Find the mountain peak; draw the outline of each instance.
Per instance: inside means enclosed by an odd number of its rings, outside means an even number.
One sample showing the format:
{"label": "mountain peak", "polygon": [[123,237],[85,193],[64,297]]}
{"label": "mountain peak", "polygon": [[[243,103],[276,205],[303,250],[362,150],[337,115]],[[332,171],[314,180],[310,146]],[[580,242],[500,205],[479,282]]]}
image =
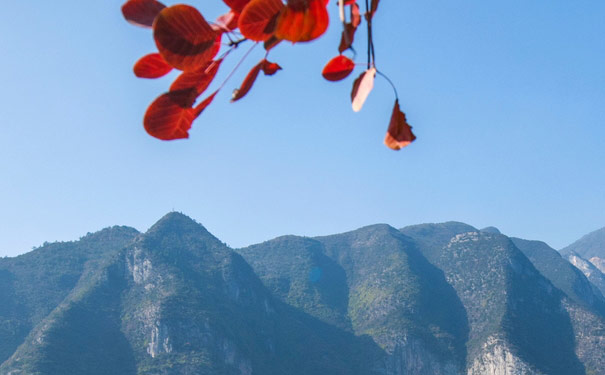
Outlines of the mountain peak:
{"label": "mountain peak", "polygon": [[181,212],[174,211],[170,211],[163,216],[158,220],[158,222],[165,221],[179,221],[196,222],[193,219]]}
{"label": "mountain peak", "polygon": [[204,227],[198,223],[193,219],[186,215],[180,212],[171,211],[159,219],[149,230],[150,231],[165,227],[188,228],[195,228]]}
{"label": "mountain peak", "polygon": [[594,231],[585,235],[578,240],[566,247],[560,250],[564,255],[569,255],[573,253],[577,253],[583,258],[588,259],[594,257],[605,258],[605,227]]}
{"label": "mountain peak", "polygon": [[497,228],[493,226],[489,226],[479,230],[482,232],[490,233],[495,234],[501,234],[500,230]]}
{"label": "mountain peak", "polygon": [[390,225],[382,223],[377,223],[379,224],[375,224],[362,227],[354,231],[365,232],[372,232],[387,233],[391,232],[395,233],[399,231],[398,230]]}
{"label": "mountain peak", "polygon": [[441,230],[454,231],[459,233],[477,231],[476,228],[468,224],[462,222],[452,221],[446,221],[448,222],[436,223],[428,223],[412,225],[399,229],[404,232],[409,231],[414,231],[412,232],[421,231],[428,231]]}
{"label": "mountain peak", "polygon": [[405,236],[397,229],[387,224],[373,224],[350,231],[333,235],[316,237],[313,239],[322,241],[323,239],[336,238],[342,238],[346,237],[351,238],[355,238],[355,241],[374,241],[378,239],[393,238],[404,238]]}
{"label": "mountain peak", "polygon": [[79,239],[84,241],[104,239],[118,236],[135,236],[140,233],[134,228],[127,226],[121,226],[117,225],[115,226],[107,227],[93,233],[88,233],[84,236]]}
{"label": "mountain peak", "polygon": [[148,238],[162,237],[167,235],[174,236],[188,236],[192,235],[198,238],[204,238],[211,241],[220,243],[221,242],[202,225],[183,213],[173,211],[168,213],[161,218],[145,233],[145,237]]}
{"label": "mountain peak", "polygon": [[477,229],[465,223],[452,221],[441,223],[430,223],[407,226],[399,230],[405,235],[424,242],[431,243],[437,246],[444,246],[449,242],[451,238],[459,234],[471,232],[477,232]]}

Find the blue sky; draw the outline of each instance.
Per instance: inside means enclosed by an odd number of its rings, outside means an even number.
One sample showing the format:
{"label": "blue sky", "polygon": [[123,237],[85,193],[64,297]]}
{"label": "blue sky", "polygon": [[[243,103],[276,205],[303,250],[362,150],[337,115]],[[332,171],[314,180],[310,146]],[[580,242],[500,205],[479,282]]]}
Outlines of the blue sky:
{"label": "blue sky", "polygon": [[[335,5],[331,7],[332,24],[328,33],[311,45],[279,45],[270,57],[285,69],[272,77],[260,77],[250,94],[239,103],[229,104],[230,91],[238,86],[246,72],[263,54],[259,48],[194,125],[189,141],[161,142],[145,134],[141,119],[148,104],[169,86],[171,77],[155,81],[136,80],[131,70],[134,61],[155,48],[149,31],[126,24],[120,13],[121,1],[12,1],[5,4],[0,41],[0,116],[2,123],[0,139],[0,256],[21,254],[46,241],[69,240],[116,223],[144,230],[172,208],[190,215],[231,246],[242,246],[286,234],[319,235],[340,232],[383,221],[397,227],[415,223],[460,220],[479,227],[495,225],[508,235],[544,240],[557,249],[605,223],[605,1],[508,1],[382,0],[375,22],[378,68],[390,76],[398,88],[401,104],[419,140],[399,153],[388,150],[382,143],[394,100],[390,87],[380,78],[360,114],[351,112],[349,98],[353,76],[341,83],[328,83],[319,75],[324,64],[335,55],[340,33]],[[193,2],[210,20],[227,10],[219,0]],[[362,57],[365,35],[360,32],[356,45]],[[236,58],[224,64],[219,74],[226,75]]]}

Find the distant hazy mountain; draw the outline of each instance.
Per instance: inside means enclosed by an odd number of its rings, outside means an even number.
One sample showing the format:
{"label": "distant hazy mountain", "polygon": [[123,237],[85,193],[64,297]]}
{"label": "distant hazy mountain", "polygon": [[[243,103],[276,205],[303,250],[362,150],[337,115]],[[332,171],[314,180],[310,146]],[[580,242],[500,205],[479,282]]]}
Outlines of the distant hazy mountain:
{"label": "distant hazy mountain", "polygon": [[596,231],[590,233],[584,236],[570,245],[560,250],[561,254],[575,266],[600,290],[603,295],[605,295],[605,227]]}
{"label": "distant hazy mountain", "polygon": [[501,234],[500,230],[498,228],[491,226],[487,227],[486,227],[480,230],[482,232],[490,233],[495,234]]}
{"label": "distant hazy mountain", "polygon": [[0,375],[92,374],[359,375],[559,375],[605,374],[605,324],[602,294],[583,275],[543,242],[511,239],[490,228],[480,231],[464,223],[423,224],[398,230],[382,223],[346,233],[314,238],[287,236],[233,251],[192,220],[181,214],[170,212],[144,234],[125,227],[109,228],[75,242],[50,244],[19,257],[0,259]]}
{"label": "distant hazy mountain", "polygon": [[511,238],[513,242],[530,260],[539,271],[553,283],[553,285],[565,293],[569,297],[579,304],[597,311],[602,315],[605,315],[605,300],[601,291],[587,279],[582,272],[567,260],[562,257],[560,253],[550,247],[546,243],[539,241],[532,241],[515,238]]}
{"label": "distant hazy mountain", "polygon": [[565,258],[586,276],[586,277],[594,286],[600,290],[602,294],[605,294],[605,275],[591,262],[583,258],[574,252],[566,254]]}
{"label": "distant hazy mountain", "polygon": [[593,257],[597,257],[605,260],[605,227],[592,232],[584,236],[570,245],[560,250],[562,254],[567,255],[573,252],[585,259],[589,259]]}

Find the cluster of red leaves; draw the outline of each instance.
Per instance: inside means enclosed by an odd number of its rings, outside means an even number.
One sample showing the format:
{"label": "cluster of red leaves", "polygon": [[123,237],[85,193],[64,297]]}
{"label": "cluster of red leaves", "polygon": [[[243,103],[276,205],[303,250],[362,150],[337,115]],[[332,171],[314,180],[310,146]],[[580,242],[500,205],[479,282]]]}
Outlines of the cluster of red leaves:
{"label": "cluster of red leaves", "polygon": [[[128,0],[122,7],[123,15],[128,22],[141,27],[151,28],[158,51],[142,57],[134,66],[135,76],[142,78],[160,78],[175,69],[182,71],[168,91],[157,98],[149,107],[144,118],[144,128],[150,135],[163,140],[186,138],[193,122],[213,100],[223,85],[197,103],[198,99],[208,88],[216,76],[225,56],[246,39],[263,43],[267,53],[284,39],[293,43],[313,41],[325,32],[329,23],[327,0],[263,0],[223,0],[231,10],[209,24],[196,8],[181,4],[168,7],[156,0]],[[338,0],[343,30],[338,50],[340,54],[328,62],[323,71],[323,76],[329,81],[338,81],[350,76],[356,64],[342,53],[352,49],[355,33],[362,20],[359,5],[353,0]],[[415,138],[396,100],[385,143],[390,148],[399,149],[411,143]],[[368,60],[368,69],[355,80],[351,96],[353,109],[358,112],[372,89],[376,71],[373,59],[373,45],[369,42],[371,46],[372,61]],[[251,69],[238,89],[234,90],[231,102],[236,101],[244,97],[250,90],[261,71],[269,77],[282,68],[265,57]],[[365,19],[368,24],[368,37],[371,42],[371,21],[380,0],[372,0],[370,9],[366,9]],[[229,50],[217,59],[225,33],[229,40]],[[243,38],[234,42],[232,38],[238,28]],[[345,7],[349,7],[349,22],[345,20]]]}

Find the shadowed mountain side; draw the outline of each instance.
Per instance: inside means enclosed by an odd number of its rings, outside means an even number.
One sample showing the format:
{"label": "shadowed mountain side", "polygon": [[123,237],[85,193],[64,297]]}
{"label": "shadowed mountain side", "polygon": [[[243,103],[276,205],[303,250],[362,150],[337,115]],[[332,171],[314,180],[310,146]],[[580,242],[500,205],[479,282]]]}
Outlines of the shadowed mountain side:
{"label": "shadowed mountain side", "polygon": [[470,369],[468,374],[480,374],[486,372],[486,362],[496,353],[509,353],[523,362],[516,365],[527,366],[532,371],[551,375],[584,374],[584,369],[574,351],[574,333],[569,316],[562,304],[563,294],[552,286],[506,236],[482,232],[469,232],[457,234],[444,246],[430,238],[435,236],[435,232],[443,232],[438,238],[442,239],[463,228],[452,228],[446,223],[412,233],[419,240],[430,261],[445,272],[448,281],[454,286],[468,313],[471,330],[468,344]]}
{"label": "shadowed mountain side", "polygon": [[605,275],[591,262],[583,258],[575,252],[571,252],[564,256],[569,262],[585,275],[592,285],[600,291],[602,295],[605,295]]}
{"label": "shadowed mountain side", "polygon": [[502,323],[502,327],[506,330],[508,340],[517,348],[519,356],[546,374],[582,374],[586,372],[584,366],[580,361],[575,351],[575,338],[573,324],[566,308],[565,296],[538,272],[527,258],[520,253],[517,248],[511,248],[512,260],[509,270],[510,293],[507,300],[507,310]]}
{"label": "shadowed mountain side", "polygon": [[413,241],[388,225],[374,225],[346,233],[315,238],[324,245],[326,254],[337,262],[346,272],[349,289],[349,315],[356,334],[368,334],[389,353],[392,367],[405,366],[414,363],[414,356],[423,351],[431,352],[441,364],[430,367],[422,367],[422,363],[406,370],[415,373],[424,373],[431,370],[437,373],[449,373],[455,368],[459,370],[465,368],[466,348],[465,343],[468,337],[469,328],[465,311],[453,288],[447,283],[442,272],[430,264],[417,249]]}
{"label": "shadowed mountain side", "polygon": [[88,374],[93,375],[116,374],[133,375],[137,373],[132,349],[121,329],[120,311],[121,301],[121,294],[127,284],[123,276],[125,271],[123,262],[112,260],[109,264],[96,269],[90,269],[83,275],[78,284],[65,300],[44,319],[40,322],[10,359],[0,366],[0,373],[17,375],[36,374],[60,374],[71,375]]}
{"label": "shadowed mountain side", "polygon": [[75,242],[60,242],[48,244],[18,257],[0,259],[0,364],[6,360],[17,348],[33,328],[64,300],[76,285],[86,269],[95,269],[103,258],[115,254],[133,240],[139,233],[133,228],[116,226],[88,235]]}
{"label": "shadowed mountain side", "polygon": [[[564,298],[562,302],[570,316],[576,340],[576,353],[585,366],[587,375],[602,373],[605,368],[605,353],[602,349],[605,345],[605,321],[603,317],[603,297],[598,288],[589,281],[581,271],[561,256],[558,252],[542,242],[522,240],[513,238],[513,242],[531,260],[535,267],[559,289],[566,294],[569,299]],[[570,258],[577,263],[581,262],[587,266],[591,264],[572,254]]]}
{"label": "shadowed mountain side", "polygon": [[325,322],[352,332],[351,324],[348,314],[348,290],[346,274],[340,265],[324,254],[324,248],[320,242],[310,238],[293,236],[284,236],[260,244],[236,250],[245,258],[272,293],[288,304],[296,307]]}
{"label": "shadowed mountain side", "polygon": [[386,225],[377,225],[338,235],[315,238],[286,236],[238,250],[252,266],[272,292],[286,302],[328,323],[353,331],[358,335],[369,335],[386,351],[381,361],[387,363],[388,374],[454,374],[464,369],[466,354],[465,342],[468,334],[468,327],[464,310],[453,289],[446,283],[443,273],[428,263],[416,249],[413,243],[395,229]]}
{"label": "shadowed mountain side", "polygon": [[538,270],[541,274],[551,281],[553,285],[562,291],[575,302],[590,309],[604,317],[605,315],[605,300],[599,290],[592,285],[582,272],[561,256],[559,252],[553,249],[543,242],[539,241],[533,241],[516,238],[510,238],[513,242],[527,257]]}

